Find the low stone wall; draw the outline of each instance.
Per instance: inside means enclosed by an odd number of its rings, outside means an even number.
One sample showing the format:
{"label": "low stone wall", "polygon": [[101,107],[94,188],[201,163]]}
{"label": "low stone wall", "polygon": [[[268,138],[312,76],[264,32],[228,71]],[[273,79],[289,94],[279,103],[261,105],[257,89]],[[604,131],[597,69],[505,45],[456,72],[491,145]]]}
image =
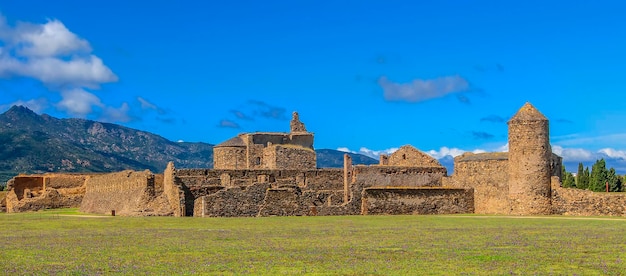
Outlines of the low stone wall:
{"label": "low stone wall", "polygon": [[560,215],[583,216],[626,216],[626,193],[601,193],[572,188],[553,187],[552,188],[552,213]]}
{"label": "low stone wall", "polygon": [[173,211],[167,203],[166,195],[156,195],[154,187],[154,175],[149,171],[138,172],[130,171],[122,171],[124,172],[113,173],[96,176],[89,178],[86,182],[86,192],[80,207],[81,212],[104,214],[111,214],[114,209],[116,215],[132,215],[136,216],[147,215],[172,215]]}
{"label": "low stone wall", "polygon": [[[219,217],[254,217],[258,215],[262,203],[265,198],[266,191],[272,186],[268,183],[256,183],[248,187],[232,187],[221,190],[209,195],[201,197],[195,200],[194,209],[194,216]],[[204,207],[204,212],[202,212],[202,207]]]}
{"label": "low stone wall", "polygon": [[453,214],[474,213],[474,198],[472,189],[434,188],[393,188],[371,187],[364,189],[362,203],[362,214],[390,215],[403,214]]}
{"label": "low stone wall", "polygon": [[308,215],[310,210],[310,203],[302,197],[302,192],[296,185],[291,187],[287,187],[271,189],[267,189],[262,205],[259,210],[259,216],[299,216]]}
{"label": "low stone wall", "polygon": [[441,179],[446,176],[447,172],[446,167],[409,167],[387,166],[381,166],[374,165],[370,166],[354,166],[354,176],[357,181],[368,183],[372,186],[403,187],[437,187],[442,186]]}

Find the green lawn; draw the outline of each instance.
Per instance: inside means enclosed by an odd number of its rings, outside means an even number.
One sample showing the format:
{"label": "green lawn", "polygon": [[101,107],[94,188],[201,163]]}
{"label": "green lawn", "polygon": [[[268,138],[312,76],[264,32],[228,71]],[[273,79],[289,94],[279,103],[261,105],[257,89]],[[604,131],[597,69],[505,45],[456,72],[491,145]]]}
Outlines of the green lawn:
{"label": "green lawn", "polygon": [[370,216],[245,218],[104,217],[74,216],[75,210],[52,211],[21,214],[0,214],[0,275],[29,274],[267,274],[323,274],[374,275],[431,274],[474,275],[485,274],[530,275],[622,275],[626,269],[626,218],[580,218],[562,217],[518,218],[491,216]]}

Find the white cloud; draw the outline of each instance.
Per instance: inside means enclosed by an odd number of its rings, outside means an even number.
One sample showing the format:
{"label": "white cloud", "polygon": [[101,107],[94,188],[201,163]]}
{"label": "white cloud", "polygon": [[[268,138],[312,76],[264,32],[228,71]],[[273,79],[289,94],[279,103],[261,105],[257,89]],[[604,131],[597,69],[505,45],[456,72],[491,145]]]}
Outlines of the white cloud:
{"label": "white cloud", "polygon": [[87,53],[91,52],[91,48],[88,42],[68,30],[63,23],[57,20],[50,20],[42,25],[27,24],[21,23],[14,31],[13,40],[20,45],[18,52],[19,55],[29,57],[53,57],[62,55],[73,54],[77,52],[83,52]]}
{"label": "white cloud", "polygon": [[[0,13],[0,78],[22,77],[35,79],[41,82],[51,91],[60,93],[62,100],[52,105],[60,110],[76,116],[85,117],[93,112],[95,107],[99,107],[104,117],[122,121],[129,120],[127,104],[116,108],[106,106],[96,95],[84,89],[98,89],[102,83],[116,82],[119,78],[104,63],[101,58],[91,54],[92,50],[90,43],[69,30],[61,21],[54,19],[42,24],[20,22],[14,27],[7,24],[5,19]],[[30,103],[29,108],[43,110],[44,106],[40,100],[22,100],[17,101],[23,103]]]}
{"label": "white cloud", "polygon": [[[463,149],[455,148],[441,147],[438,151],[434,150],[430,150],[425,153],[427,154],[433,157],[433,158],[440,159],[446,156],[450,156],[455,157],[469,151]],[[481,149],[475,149],[468,152],[477,153],[482,153],[486,152],[485,150]]]}
{"label": "white cloud", "polygon": [[152,109],[156,110],[158,109],[157,106],[148,101],[141,97],[137,97],[137,99],[140,103],[141,104],[141,108],[145,110],[146,109]]}
{"label": "white cloud", "polygon": [[398,150],[398,148],[392,148],[381,150],[372,150],[365,147],[361,147],[358,151],[353,151],[346,147],[340,147],[336,149],[343,152],[361,154],[375,159],[379,158],[381,154],[390,154]]}
{"label": "white cloud", "polygon": [[383,88],[384,98],[389,101],[397,101],[418,102],[441,97],[453,93],[463,92],[469,89],[469,82],[457,74],[453,76],[447,76],[428,80],[416,79],[409,83],[402,84],[389,81],[387,77],[383,76],[378,81],[379,85]]}
{"label": "white cloud", "polygon": [[119,108],[109,107],[105,107],[103,111],[103,116],[102,114],[101,120],[111,122],[129,122],[133,119],[129,114],[130,109],[128,103],[124,102]]}
{"label": "white cloud", "polygon": [[9,58],[4,65],[0,65],[0,75],[12,75],[35,78],[48,86],[53,88],[68,87],[85,87],[94,89],[99,87],[101,83],[104,83],[117,81],[117,76],[107,67],[103,63],[101,59],[91,54],[90,56],[82,58],[75,58],[67,61],[57,58],[45,57],[47,58],[32,58],[26,61],[19,61]]}
{"label": "white cloud", "polygon": [[552,152],[562,157],[564,161],[575,161],[579,162],[590,161],[595,160],[596,156],[594,152],[580,148],[564,148],[558,145],[552,145]]}
{"label": "white cloud", "polygon": [[601,149],[597,152],[604,154],[608,157],[610,158],[621,159],[626,159],[626,151],[611,149],[613,148],[604,148],[602,149]]}
{"label": "white cloud", "polygon": [[350,148],[344,147],[340,147],[336,149],[339,151],[349,153],[354,153],[348,149]]}
{"label": "white cloud", "polygon": [[93,106],[104,107],[100,99],[95,95],[82,89],[73,89],[69,90],[61,91],[62,99],[57,105],[58,109],[66,111],[71,114],[76,116],[83,117],[93,112]]}

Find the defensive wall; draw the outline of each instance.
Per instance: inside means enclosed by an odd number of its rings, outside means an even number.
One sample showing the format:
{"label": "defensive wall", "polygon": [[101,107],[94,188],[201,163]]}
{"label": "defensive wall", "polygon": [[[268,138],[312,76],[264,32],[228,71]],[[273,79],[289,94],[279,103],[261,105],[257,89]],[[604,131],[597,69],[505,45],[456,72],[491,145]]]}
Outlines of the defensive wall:
{"label": "defensive wall", "polygon": [[86,182],[86,191],[80,207],[80,211],[88,213],[130,215],[148,216],[151,215],[172,215],[175,211],[171,209],[166,195],[164,195],[164,185],[162,177],[158,177],[147,170],[142,172],[130,171],[125,171],[95,176],[88,178]]}
{"label": "defensive wall", "polygon": [[552,214],[559,215],[584,216],[626,216],[626,193],[604,193],[572,188],[566,188],[560,187],[560,180],[557,176],[552,178]]}
{"label": "defensive wall", "polygon": [[294,112],[290,133],[264,133],[242,134],[216,146],[217,163],[222,164],[216,169],[176,169],[173,163],[169,163],[163,174],[127,171],[100,175],[61,174],[21,175],[9,181],[6,203],[8,212],[64,207],[75,207],[79,203],[83,212],[109,214],[114,210],[121,215],[160,215],[226,217],[253,216],[279,216],[409,214],[451,214],[464,213],[530,215],[607,215],[626,216],[626,193],[600,193],[560,187],[561,158],[551,153],[548,120],[528,102],[509,121],[509,153],[467,153],[455,158],[453,176],[447,176],[447,171],[437,160],[411,146],[404,146],[390,155],[381,155],[379,164],[370,166],[353,165],[349,155],[344,155],[344,169],[315,169],[315,153],[312,146],[313,134],[308,132]]}

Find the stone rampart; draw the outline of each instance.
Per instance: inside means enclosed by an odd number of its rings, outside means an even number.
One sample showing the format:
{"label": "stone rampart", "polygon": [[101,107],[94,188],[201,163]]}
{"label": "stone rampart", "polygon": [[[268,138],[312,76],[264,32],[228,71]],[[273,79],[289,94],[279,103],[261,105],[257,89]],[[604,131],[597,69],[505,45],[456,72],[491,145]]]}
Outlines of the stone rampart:
{"label": "stone rampart", "polygon": [[553,187],[552,188],[552,213],[559,215],[582,216],[626,216],[626,193],[601,193],[572,188]]}
{"label": "stone rampart", "polygon": [[474,213],[473,189],[436,188],[394,187],[392,188],[372,187],[364,189],[362,203],[362,214],[390,215],[393,214],[451,214]]}
{"label": "stone rampart", "polygon": [[111,214],[114,209],[116,215],[172,215],[174,211],[170,207],[165,196],[155,194],[155,180],[154,175],[149,171],[138,172],[130,171],[122,171],[122,172],[99,175],[89,178],[86,182],[86,192],[80,207],[81,212],[104,214]]}

